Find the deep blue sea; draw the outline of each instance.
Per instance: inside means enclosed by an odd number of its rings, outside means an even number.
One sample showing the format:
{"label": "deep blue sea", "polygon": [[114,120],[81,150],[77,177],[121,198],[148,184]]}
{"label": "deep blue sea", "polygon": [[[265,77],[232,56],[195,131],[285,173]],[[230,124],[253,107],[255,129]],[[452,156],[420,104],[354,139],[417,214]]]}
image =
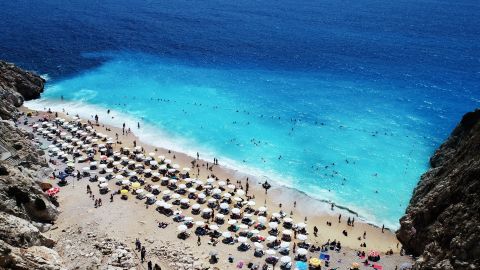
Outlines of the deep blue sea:
{"label": "deep blue sea", "polygon": [[[428,168],[428,158],[450,132],[464,113],[480,106],[480,2],[476,0],[445,1],[423,0],[382,1],[378,0],[299,0],[295,1],[145,0],[14,0],[0,2],[0,58],[45,75],[50,79],[42,99],[28,104],[33,107],[60,107],[89,116],[94,112],[90,107],[115,110],[116,119],[108,119],[116,124],[126,121],[133,126],[138,120],[142,121],[141,137],[151,143],[191,153],[200,152],[203,157],[218,157],[220,162],[297,189],[317,198],[348,207],[370,221],[396,228],[420,175]],[[71,104],[57,105],[61,96]]]}

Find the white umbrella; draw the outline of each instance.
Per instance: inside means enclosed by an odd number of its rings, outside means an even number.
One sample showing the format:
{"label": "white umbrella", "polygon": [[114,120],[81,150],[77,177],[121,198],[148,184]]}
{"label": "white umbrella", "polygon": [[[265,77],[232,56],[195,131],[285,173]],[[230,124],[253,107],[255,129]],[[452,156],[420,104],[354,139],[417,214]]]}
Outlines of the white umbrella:
{"label": "white umbrella", "polygon": [[238,239],[237,239],[239,243],[246,243],[248,239],[245,237],[238,237]]}
{"label": "white umbrella", "polygon": [[218,226],[214,224],[208,226],[209,228],[210,229],[215,231],[219,229],[219,226]]}
{"label": "white umbrella", "polygon": [[199,199],[205,199],[206,197],[207,196],[203,193],[200,193],[198,196]]}
{"label": "white umbrella", "polygon": [[138,194],[140,194],[144,192],[144,190],[142,189],[137,189],[136,192]]}
{"label": "white umbrella", "polygon": [[269,227],[274,229],[278,228],[278,223],[276,222],[271,222],[267,224],[269,225]]}
{"label": "white umbrella", "polygon": [[269,236],[268,235],[266,239],[268,242],[272,242],[278,239],[274,236],[270,235]]}
{"label": "white umbrella", "polygon": [[255,248],[259,249],[263,249],[263,245],[261,243],[255,242],[254,243]]}
{"label": "white umbrella", "polygon": [[298,234],[297,237],[298,240],[302,241],[306,241],[308,239],[307,235],[302,234]]}
{"label": "white umbrella", "polygon": [[241,189],[238,189],[236,193],[238,194],[236,195],[243,196],[245,193],[245,191]]}
{"label": "white umbrella", "polygon": [[290,243],[286,242],[281,242],[280,245],[281,248],[285,248],[289,247]]}
{"label": "white umbrella", "polygon": [[228,231],[226,231],[222,233],[222,236],[226,238],[230,238],[231,237],[231,233]]}
{"label": "white umbrella", "polygon": [[184,232],[188,230],[186,229],[188,229],[186,225],[182,224],[178,226],[177,229],[179,232]]}
{"label": "white umbrella", "polygon": [[237,223],[237,221],[232,219],[233,220],[228,220],[228,222],[226,222],[230,225],[233,225]]}
{"label": "white umbrella", "polygon": [[291,235],[292,233],[292,231],[290,230],[283,230],[282,233],[284,235]]}
{"label": "white umbrella", "polygon": [[234,208],[230,211],[234,214],[240,214],[240,209],[236,208]]}
{"label": "white umbrella", "polygon": [[192,206],[192,210],[193,208],[195,210],[200,208],[200,205],[199,204],[195,204]]}
{"label": "white umbrella", "polygon": [[297,251],[298,254],[301,255],[305,255],[309,252],[307,250],[303,248],[299,248]]}
{"label": "white umbrella", "polygon": [[218,186],[222,187],[220,186],[225,186],[226,184],[226,182],[224,181],[219,181],[218,184]]}
{"label": "white umbrella", "polygon": [[229,207],[230,206],[226,203],[221,203],[220,206],[221,209],[228,209]]}
{"label": "white umbrella", "polygon": [[208,208],[206,208],[202,210],[202,212],[207,213],[211,213],[212,211],[212,209]]}
{"label": "white umbrella", "polygon": [[283,221],[286,223],[292,223],[293,220],[292,219],[287,217],[286,219],[285,217]]}
{"label": "white umbrella", "polygon": [[154,195],[150,193],[145,195],[147,196],[145,197],[150,198],[152,198],[156,195]]}
{"label": "white umbrella", "polygon": [[266,212],[267,210],[267,208],[263,206],[257,209],[259,210],[257,211],[262,212]]}
{"label": "white umbrella", "polygon": [[306,227],[306,224],[304,223],[298,223],[297,226],[297,228],[302,229]]}
{"label": "white umbrella", "polygon": [[288,256],[282,256],[280,259],[281,263],[285,263],[284,264],[291,262],[291,258]]}
{"label": "white umbrella", "polygon": [[120,183],[122,183],[122,185],[129,185],[130,183],[130,181],[128,180],[124,180]]}
{"label": "white umbrella", "polygon": [[276,254],[276,251],[271,249],[269,249],[265,252],[266,254],[271,256]]}
{"label": "white umbrella", "polygon": [[102,188],[104,188],[108,187],[108,183],[101,183],[99,186]]}
{"label": "white umbrella", "polygon": [[185,198],[183,198],[179,201],[183,204],[188,204],[189,203],[189,199]]}
{"label": "white umbrella", "polygon": [[197,226],[204,226],[205,224],[205,222],[201,221],[196,221],[195,224]]}

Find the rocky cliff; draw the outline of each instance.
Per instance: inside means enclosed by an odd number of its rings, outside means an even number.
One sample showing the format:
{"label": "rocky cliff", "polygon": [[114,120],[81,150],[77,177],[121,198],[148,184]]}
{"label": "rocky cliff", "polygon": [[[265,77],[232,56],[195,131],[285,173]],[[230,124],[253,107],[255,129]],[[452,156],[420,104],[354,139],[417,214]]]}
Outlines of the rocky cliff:
{"label": "rocky cliff", "polygon": [[26,72],[10,64],[0,61],[0,188],[0,269],[63,269],[59,254],[50,248],[56,243],[41,233],[47,230],[56,219],[58,215],[57,209],[44,194],[40,188],[38,183],[45,179],[50,172],[42,152],[34,146],[31,135],[17,128],[13,120],[17,119],[19,115],[17,107],[23,104],[23,101],[38,97],[43,90],[44,80],[30,72]]}
{"label": "rocky cliff", "polygon": [[430,160],[431,168],[424,174],[415,190],[405,215],[400,220],[401,227],[396,233],[406,252],[419,257],[416,264],[415,269],[480,269],[480,109],[466,114],[447,140],[436,151]]}

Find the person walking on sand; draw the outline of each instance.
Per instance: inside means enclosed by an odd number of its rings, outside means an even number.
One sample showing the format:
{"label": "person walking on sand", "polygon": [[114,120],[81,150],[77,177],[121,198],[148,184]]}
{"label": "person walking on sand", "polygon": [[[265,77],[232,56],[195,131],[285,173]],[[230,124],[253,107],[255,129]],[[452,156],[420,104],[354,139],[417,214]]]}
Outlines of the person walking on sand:
{"label": "person walking on sand", "polygon": [[111,194],[110,198],[110,202],[113,202],[113,194]]}
{"label": "person walking on sand", "polygon": [[147,269],[149,270],[153,270],[152,263],[151,261],[148,261],[147,265]]}
{"label": "person walking on sand", "polygon": [[87,186],[87,194],[90,194],[91,190],[90,186],[88,184]]}
{"label": "person walking on sand", "polygon": [[341,214],[339,214],[338,221],[340,224],[341,222]]}
{"label": "person walking on sand", "polygon": [[143,246],[141,250],[141,262],[143,263],[145,259],[146,251],[145,247]]}
{"label": "person walking on sand", "polygon": [[100,197],[98,200],[98,206],[102,206],[102,201]]}
{"label": "person walking on sand", "polygon": [[136,250],[140,250],[141,248],[141,244],[139,239],[137,237],[135,242]]}
{"label": "person walking on sand", "polygon": [[318,237],[318,229],[315,225],[313,229],[314,231],[314,236],[317,237]]}
{"label": "person walking on sand", "polygon": [[200,236],[198,236],[197,241],[197,245],[200,246],[201,244],[201,240]]}
{"label": "person walking on sand", "polygon": [[384,225],[382,225],[382,233],[384,233],[384,229],[385,229]]}

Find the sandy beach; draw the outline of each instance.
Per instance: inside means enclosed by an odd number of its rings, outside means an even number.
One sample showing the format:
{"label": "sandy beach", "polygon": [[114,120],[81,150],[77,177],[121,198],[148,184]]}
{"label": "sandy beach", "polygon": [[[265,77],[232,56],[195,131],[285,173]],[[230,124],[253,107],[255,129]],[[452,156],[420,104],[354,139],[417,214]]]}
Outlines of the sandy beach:
{"label": "sandy beach", "polygon": [[[220,269],[234,269],[239,261],[261,265],[265,264],[265,257],[257,258],[253,256],[253,249],[243,252],[237,250],[238,243],[231,245],[226,245],[220,242],[214,246],[209,243],[208,237],[201,237],[199,246],[192,227],[190,237],[186,240],[177,239],[177,223],[170,218],[158,213],[155,205],[146,206],[145,200],[139,200],[130,194],[128,200],[121,200],[117,194],[110,203],[110,194],[101,195],[96,183],[89,182],[87,178],[77,179],[67,177],[68,185],[59,189],[58,198],[60,205],[61,215],[55,230],[51,230],[47,234],[58,241],[57,249],[73,259],[69,265],[74,269],[73,263],[79,263],[75,257],[76,251],[69,255],[66,246],[75,246],[75,243],[66,243],[65,234],[80,229],[96,235],[118,239],[126,243],[133,249],[135,245],[135,239],[139,238],[147,251],[145,264],[139,264],[136,269],[146,269],[146,262],[150,260],[158,264],[164,269],[182,269],[177,259],[168,257],[160,247],[165,245],[169,252],[185,253],[194,259],[195,263]],[[307,226],[308,243],[319,247],[328,241],[341,241],[342,248],[340,252],[330,251],[330,268],[346,269],[354,262],[363,261],[357,255],[357,251],[379,251],[381,255],[380,265],[387,269],[393,269],[405,262],[411,262],[409,257],[400,255],[401,246],[392,231],[373,226],[340,209],[326,210],[330,207],[295,190],[283,187],[273,183],[267,194],[255,176],[245,172],[240,172],[224,166],[220,160],[218,165],[213,165],[213,161],[200,159],[178,152],[153,146],[140,140],[134,134],[142,132],[142,127],[125,127],[132,131],[122,136],[122,128],[102,124],[102,117],[106,117],[107,112],[96,112],[99,116],[99,125],[93,125],[95,130],[113,138],[117,137],[121,144],[116,143],[112,146],[117,151],[122,147],[134,148],[134,142],[142,147],[144,153],[154,152],[157,156],[163,155],[182,167],[192,167],[192,160],[198,167],[191,168],[190,177],[204,181],[213,176],[221,180],[229,179],[231,183],[245,190],[248,178],[249,189],[246,195],[252,196],[257,208],[264,205],[270,213],[282,211],[296,223],[305,222]],[[36,116],[28,119],[28,123],[24,128],[31,131],[31,125],[41,117],[47,116],[51,119],[55,118],[54,113],[40,112],[33,112]],[[91,188],[95,199],[101,198],[103,203],[101,207],[95,207],[93,198],[86,193],[88,184]],[[208,264],[209,254],[213,251],[218,252],[219,262],[213,265]],[[65,169],[65,164],[52,165],[57,172]],[[72,115],[57,113],[59,117],[72,120]],[[354,226],[347,226],[347,218],[355,218]],[[109,187],[112,191],[117,191],[119,187],[110,182]],[[159,221],[170,224],[165,228],[158,228]],[[95,123],[95,119],[83,119],[81,123]],[[313,226],[318,227],[318,237],[314,236]],[[79,170],[86,165],[76,163],[75,168]],[[221,225],[219,231],[227,231],[227,225]],[[234,258],[233,264],[226,261],[230,255]],[[22,111],[28,113],[32,111],[23,106]],[[318,257],[319,251],[308,255]],[[388,251],[393,251],[393,255],[384,255]],[[98,161],[101,155],[97,154],[94,159]],[[147,183],[154,184],[148,179],[144,179]],[[178,206],[174,206],[174,210],[181,210]],[[295,257],[290,250],[290,257]],[[362,265],[360,269],[368,269]],[[80,264],[78,269],[84,269]]]}

